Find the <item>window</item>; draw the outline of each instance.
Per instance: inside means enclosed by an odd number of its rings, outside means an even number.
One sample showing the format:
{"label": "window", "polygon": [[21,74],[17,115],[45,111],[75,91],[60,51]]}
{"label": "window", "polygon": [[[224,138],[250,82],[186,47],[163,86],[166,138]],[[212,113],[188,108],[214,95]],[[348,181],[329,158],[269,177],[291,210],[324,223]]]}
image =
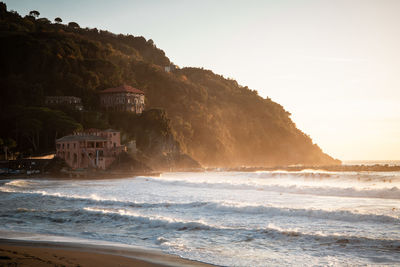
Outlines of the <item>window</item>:
{"label": "window", "polygon": [[73,144],[74,150],[76,147],[76,143]]}
{"label": "window", "polygon": [[69,142],[67,145],[67,149],[69,149]]}

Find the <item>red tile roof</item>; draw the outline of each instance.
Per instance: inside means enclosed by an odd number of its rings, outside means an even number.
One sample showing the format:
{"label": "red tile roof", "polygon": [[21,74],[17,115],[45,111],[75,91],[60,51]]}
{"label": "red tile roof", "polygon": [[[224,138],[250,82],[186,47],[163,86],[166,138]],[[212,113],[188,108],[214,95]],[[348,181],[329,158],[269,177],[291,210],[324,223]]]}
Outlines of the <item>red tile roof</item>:
{"label": "red tile roof", "polygon": [[128,85],[124,85],[117,87],[113,88],[109,88],[102,91],[99,93],[124,93],[126,92],[138,94],[145,94],[144,92],[138,89],[132,87]]}

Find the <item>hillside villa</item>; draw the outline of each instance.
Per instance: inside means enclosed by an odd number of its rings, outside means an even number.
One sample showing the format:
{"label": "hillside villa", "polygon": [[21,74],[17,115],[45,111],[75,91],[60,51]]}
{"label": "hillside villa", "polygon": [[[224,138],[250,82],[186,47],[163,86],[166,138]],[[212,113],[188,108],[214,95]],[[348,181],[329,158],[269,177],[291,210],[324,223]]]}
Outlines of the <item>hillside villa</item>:
{"label": "hillside villa", "polygon": [[61,105],[65,105],[73,107],[74,109],[82,111],[83,109],[81,98],[73,96],[46,96],[45,101],[46,105],[52,106]]}
{"label": "hillside villa", "polygon": [[105,130],[89,129],[89,130],[62,137],[62,138],[56,140],[56,156],[62,159],[73,169],[85,169],[90,168],[107,169],[114,161],[121,152],[126,150],[125,146],[122,146],[120,142],[120,132],[112,129]]}
{"label": "hillside villa", "polygon": [[100,92],[100,103],[102,107],[106,110],[117,111],[126,111],[133,112],[137,114],[141,114],[143,112],[145,104],[144,101],[144,92],[138,89],[132,87],[128,85],[121,85],[123,86],[113,88],[109,88]]}

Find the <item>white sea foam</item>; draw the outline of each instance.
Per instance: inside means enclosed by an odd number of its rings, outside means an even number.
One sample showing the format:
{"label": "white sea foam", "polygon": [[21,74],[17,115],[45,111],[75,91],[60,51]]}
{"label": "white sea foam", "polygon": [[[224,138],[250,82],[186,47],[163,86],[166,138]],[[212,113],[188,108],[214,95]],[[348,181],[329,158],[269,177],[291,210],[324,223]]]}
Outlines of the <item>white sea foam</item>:
{"label": "white sea foam", "polygon": [[179,230],[209,230],[213,228],[218,228],[220,227],[210,225],[204,222],[200,221],[186,221],[168,217],[162,216],[148,216],[140,214],[123,209],[115,209],[93,208],[87,207],[83,210],[94,212],[99,212],[105,214],[115,214],[123,216],[127,216],[137,222],[147,226],[145,227],[156,228],[163,228]]}
{"label": "white sea foam", "polygon": [[19,187],[29,187],[35,184],[35,182],[31,180],[14,180],[9,182],[8,182],[4,184],[4,186]]}
{"label": "white sea foam", "polygon": [[284,216],[291,217],[295,216],[300,217],[306,217],[316,219],[333,220],[353,222],[360,222],[358,221],[400,224],[400,219],[399,214],[387,215],[377,214],[359,213],[346,210],[332,210],[310,209],[304,209],[258,205],[244,205],[240,203],[195,202],[183,203],[164,202],[158,203],[140,203],[116,202],[120,205],[136,208],[151,209],[157,208],[174,209],[188,209],[209,211],[236,214],[244,214],[261,215],[269,217],[274,216]]}
{"label": "white sea foam", "polygon": [[18,188],[14,188],[14,186],[11,186],[7,184],[4,186],[0,186],[0,191],[4,192],[13,193],[32,194],[36,194],[44,196],[62,197],[63,198],[77,199],[88,200],[86,199],[97,201],[117,201],[117,198],[113,197],[109,197],[107,198],[98,196],[97,194],[91,194],[87,195],[81,194],[75,194],[59,192],[51,192],[43,190],[37,190]]}

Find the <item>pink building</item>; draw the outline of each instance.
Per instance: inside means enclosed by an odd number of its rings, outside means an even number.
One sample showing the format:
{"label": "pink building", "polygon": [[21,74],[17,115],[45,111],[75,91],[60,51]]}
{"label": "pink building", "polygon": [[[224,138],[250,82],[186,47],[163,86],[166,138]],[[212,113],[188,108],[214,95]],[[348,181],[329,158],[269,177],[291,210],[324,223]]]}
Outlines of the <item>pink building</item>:
{"label": "pink building", "polygon": [[105,130],[89,129],[89,130],[71,135],[65,136],[56,140],[56,153],[57,157],[64,159],[69,166],[73,169],[80,169],[95,168],[104,169],[108,168],[111,164],[122,151],[125,151],[125,146],[120,145],[120,132],[112,129]]}

